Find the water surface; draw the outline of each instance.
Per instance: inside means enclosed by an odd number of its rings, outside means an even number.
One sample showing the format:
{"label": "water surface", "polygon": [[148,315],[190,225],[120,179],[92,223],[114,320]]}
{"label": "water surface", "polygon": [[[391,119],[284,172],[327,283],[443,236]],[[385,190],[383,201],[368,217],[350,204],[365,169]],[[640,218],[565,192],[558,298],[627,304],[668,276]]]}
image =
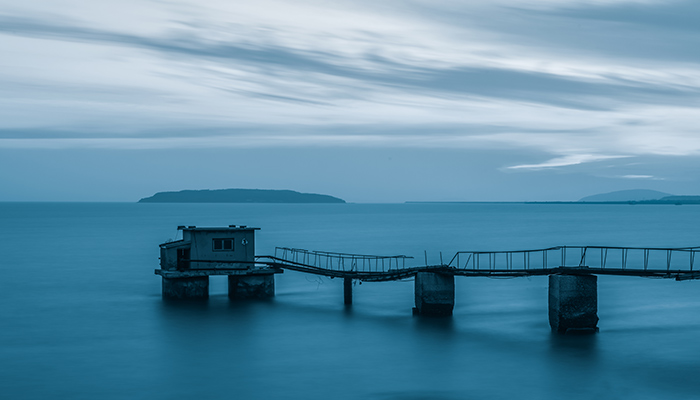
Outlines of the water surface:
{"label": "water surface", "polygon": [[229,302],[224,277],[211,277],[211,299],[203,302],[174,302],[161,299],[160,278],[152,273],[158,266],[158,244],[177,236],[177,225],[217,226],[240,224],[258,227],[257,254],[273,254],[275,246],[358,253],[414,256],[414,264],[439,263],[440,251],[446,259],[459,250],[512,250],[563,245],[688,246],[700,245],[700,206],[666,206],[506,204],[327,204],[305,205],[240,204],[0,203],[0,241],[2,277],[0,284],[0,393],[9,398],[136,399],[219,398],[256,399],[558,399],[623,398],[646,399],[695,399],[700,391],[700,343],[700,282],[620,277],[599,277],[599,333],[592,336],[552,336],[547,320],[547,277],[501,279],[457,277],[454,317],[445,319],[412,318],[413,281],[366,283],[355,287],[353,307],[343,307],[342,281],[290,272],[276,276],[277,296],[271,301]]}

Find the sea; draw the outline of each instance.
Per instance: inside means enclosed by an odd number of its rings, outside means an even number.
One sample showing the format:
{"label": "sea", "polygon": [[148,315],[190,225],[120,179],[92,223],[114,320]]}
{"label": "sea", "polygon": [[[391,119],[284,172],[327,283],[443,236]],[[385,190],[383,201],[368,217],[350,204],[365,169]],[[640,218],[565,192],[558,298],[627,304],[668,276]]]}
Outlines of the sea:
{"label": "sea", "polygon": [[177,225],[215,226],[242,225],[257,227],[256,254],[273,255],[276,246],[364,254],[413,256],[406,265],[436,264],[462,250],[518,250],[563,245],[683,247],[700,245],[700,206],[475,203],[336,204],[0,203],[0,399],[445,399],[700,399],[700,281],[601,276],[598,281],[599,332],[591,335],[553,335],[548,324],[548,277],[510,278],[457,277],[454,316],[446,318],[414,317],[413,280],[355,283],[353,306],[344,307],[342,281],[288,271],[276,276],[276,297],[261,301],[230,301],[225,277],[212,277],[208,301],[166,301],[161,296],[161,277],[153,273],[159,266],[159,244],[178,237]]}

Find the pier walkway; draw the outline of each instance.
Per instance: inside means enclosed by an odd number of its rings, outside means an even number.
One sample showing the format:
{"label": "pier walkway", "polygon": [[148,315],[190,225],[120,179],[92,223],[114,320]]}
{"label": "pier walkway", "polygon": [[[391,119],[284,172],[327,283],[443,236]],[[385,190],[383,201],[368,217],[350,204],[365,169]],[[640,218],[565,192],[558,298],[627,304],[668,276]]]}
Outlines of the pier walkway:
{"label": "pier walkway", "polygon": [[597,332],[597,275],[631,276],[683,280],[700,279],[700,272],[694,263],[700,247],[674,248],[650,248],[594,246],[559,246],[542,249],[511,251],[464,251],[455,253],[449,262],[433,265],[406,266],[409,256],[377,256],[326,252],[280,247],[276,248],[275,256],[256,256],[256,263],[278,270],[285,269],[343,279],[345,305],[352,305],[352,284],[354,280],[375,282],[397,280],[415,277],[415,300],[414,315],[452,315],[455,289],[454,276],[496,277],[549,276],[549,322],[553,331],[563,333],[574,331]]}
{"label": "pier walkway", "polygon": [[502,277],[549,276],[549,320],[552,330],[559,332],[575,330],[597,331],[597,275],[631,276],[685,280],[700,279],[700,269],[694,264],[700,247],[668,248],[589,246],[560,246],[540,249],[509,251],[459,251],[446,263],[440,254],[440,264],[428,265],[426,256],[422,265],[405,255],[385,256],[313,251],[295,248],[276,247],[274,255],[256,255],[254,241],[257,228],[230,225],[226,227],[213,227],[179,226],[183,233],[182,240],[165,242],[160,245],[160,268],[153,271],[162,277],[163,296],[169,298],[206,298],[209,294],[209,277],[213,275],[226,275],[228,280],[228,295],[232,300],[273,297],[275,292],[275,274],[288,270],[343,279],[344,304],[351,305],[353,298],[353,284],[358,281],[377,282],[414,278],[415,294],[414,315],[448,316],[453,314],[455,294],[455,276],[480,277]]}
{"label": "pier walkway", "polygon": [[365,281],[388,281],[409,278],[420,272],[436,272],[461,276],[510,277],[562,274],[587,275],[610,275],[667,278],[679,280],[700,279],[700,269],[695,264],[696,256],[700,251],[700,247],[674,248],[611,247],[606,246],[558,246],[542,249],[510,251],[458,251],[447,263],[432,265],[405,265],[412,257],[403,255],[391,256],[379,256],[304,250],[295,248],[277,247],[274,256],[256,256],[256,263],[278,268],[337,278],[349,278]]}

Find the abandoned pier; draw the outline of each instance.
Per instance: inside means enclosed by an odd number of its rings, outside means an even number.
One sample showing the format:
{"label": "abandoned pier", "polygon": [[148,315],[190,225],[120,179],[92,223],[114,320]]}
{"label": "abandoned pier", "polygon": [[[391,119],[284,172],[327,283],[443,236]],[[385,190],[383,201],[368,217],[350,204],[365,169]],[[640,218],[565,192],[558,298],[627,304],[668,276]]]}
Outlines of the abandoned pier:
{"label": "abandoned pier", "polygon": [[596,331],[598,322],[597,309],[597,275],[611,275],[681,279],[700,279],[700,271],[694,270],[694,261],[700,247],[674,248],[647,248],[591,246],[560,246],[542,249],[511,251],[473,251],[456,253],[449,262],[436,265],[407,266],[408,255],[382,256],[339,253],[280,247],[276,248],[274,255],[255,255],[255,232],[258,228],[231,225],[227,227],[209,227],[179,226],[183,239],[160,244],[160,268],[154,272],[162,277],[162,290],[164,298],[206,298],[209,294],[209,275],[228,275],[228,294],[230,299],[256,299],[273,297],[275,292],[274,275],[288,270],[343,279],[345,305],[352,305],[353,281],[378,282],[415,278],[415,301],[414,314],[428,316],[451,316],[454,308],[455,276],[478,277],[500,277],[549,276],[549,322],[553,331],[563,333],[574,331]]}

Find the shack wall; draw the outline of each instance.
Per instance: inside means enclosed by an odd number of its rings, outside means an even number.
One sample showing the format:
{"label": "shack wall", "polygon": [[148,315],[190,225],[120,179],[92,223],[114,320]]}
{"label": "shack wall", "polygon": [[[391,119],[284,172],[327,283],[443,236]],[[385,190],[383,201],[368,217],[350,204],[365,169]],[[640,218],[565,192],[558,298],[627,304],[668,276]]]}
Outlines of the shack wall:
{"label": "shack wall", "polygon": [[161,269],[166,270],[174,270],[178,269],[178,264],[177,253],[178,249],[189,248],[190,244],[186,242],[182,241],[178,241],[161,245],[160,250],[160,263]]}
{"label": "shack wall", "polygon": [[[255,230],[236,230],[226,229],[224,230],[193,230],[189,231],[191,254],[191,269],[234,268],[252,268],[255,258]],[[214,250],[214,239],[232,239],[233,250]]]}

